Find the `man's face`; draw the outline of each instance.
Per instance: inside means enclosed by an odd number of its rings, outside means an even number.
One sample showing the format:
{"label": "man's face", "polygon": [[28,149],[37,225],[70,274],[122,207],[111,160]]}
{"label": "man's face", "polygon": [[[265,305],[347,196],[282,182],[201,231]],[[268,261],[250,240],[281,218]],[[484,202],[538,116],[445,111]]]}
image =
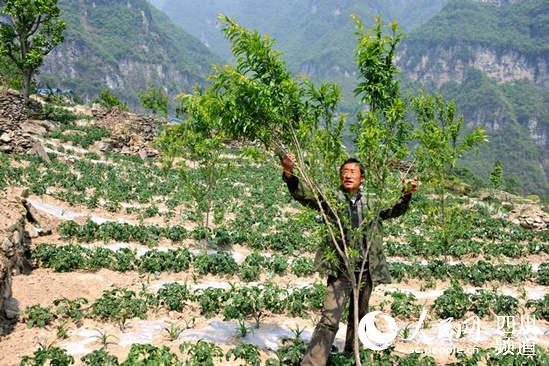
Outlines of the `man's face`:
{"label": "man's face", "polygon": [[344,165],[341,174],[341,178],[342,184],[345,190],[349,192],[350,191],[357,191],[362,183],[363,177],[361,176],[360,167],[357,163],[349,163]]}

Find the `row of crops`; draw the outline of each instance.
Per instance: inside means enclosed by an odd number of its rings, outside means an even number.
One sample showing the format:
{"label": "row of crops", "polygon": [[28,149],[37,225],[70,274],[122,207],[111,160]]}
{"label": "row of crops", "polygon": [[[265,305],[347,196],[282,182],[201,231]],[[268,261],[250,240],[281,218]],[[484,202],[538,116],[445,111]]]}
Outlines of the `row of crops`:
{"label": "row of crops", "polygon": [[[319,239],[313,235],[305,236],[301,234],[303,228],[301,224],[303,220],[299,218],[286,222],[274,221],[274,226],[280,230],[270,233],[256,224],[259,230],[251,230],[244,222],[249,215],[243,215],[238,217],[229,225],[208,230],[209,244],[216,245],[227,245],[240,244],[248,246],[254,249],[270,249],[286,253],[290,253],[313,250]],[[198,227],[193,230],[188,230],[182,226],[133,225],[125,223],[109,222],[101,224],[89,220],[84,224],[80,225],[73,221],[68,221],[59,225],[60,235],[66,239],[71,239],[81,242],[109,241],[122,242],[134,242],[150,245],[157,244],[159,240],[164,239],[179,242],[189,238],[199,240],[206,237],[206,230],[202,227]],[[504,257],[519,258],[532,255],[549,253],[549,242],[543,242],[536,240],[529,241],[525,244],[511,241],[495,242],[482,242],[471,240],[457,240],[447,248],[441,243],[437,244],[424,240],[415,240],[405,241],[406,245],[394,240],[387,240],[386,245],[386,254],[390,256],[438,258],[444,254],[456,257],[460,257],[464,255],[483,255],[488,259],[494,257]]]}
{"label": "row of crops", "polygon": [[[242,281],[257,281],[262,273],[266,271],[270,274],[283,276],[289,273],[299,276],[310,276],[315,272],[312,259],[305,257],[292,258],[290,266],[288,258],[276,253],[269,256],[254,252],[245,257],[242,263],[238,264],[234,258],[226,252],[209,253],[194,255],[186,248],[180,248],[164,250],[150,250],[139,257],[136,251],[128,248],[113,250],[104,247],[88,248],[78,245],[50,245],[42,243],[32,251],[32,257],[38,266],[54,269],[59,272],[66,272],[80,270],[96,270],[104,268],[122,272],[134,270],[151,273],[188,271],[191,265],[198,274],[231,275],[238,274]],[[393,262],[389,263],[389,270],[394,280],[399,283],[405,279],[420,279],[424,281],[443,280],[450,278],[474,285],[482,285],[491,281],[514,284],[532,281],[545,286],[549,284],[549,263],[542,263],[537,271],[533,271],[532,266],[526,263],[517,265],[507,264],[495,265],[482,260],[466,265],[462,263],[448,264],[440,260],[435,260],[424,265],[420,263],[405,263]]]}
{"label": "row of crops", "polygon": [[[88,303],[86,299],[58,299],[50,306],[35,305],[26,308],[24,318],[28,325],[42,327],[51,324],[54,320],[73,321],[76,325],[84,318],[115,322],[123,330],[128,319],[136,318],[146,319],[148,313],[156,313],[162,309],[184,313],[188,313],[190,309],[199,309],[200,315],[207,317],[222,316],[224,320],[238,320],[253,319],[258,327],[261,321],[269,314],[276,314],[307,318],[310,312],[321,310],[326,293],[326,286],[318,283],[300,288],[282,287],[270,282],[255,286],[247,286],[233,285],[228,289],[212,287],[194,289],[186,283],[172,282],[163,285],[156,293],[152,292],[145,286],[138,292],[123,288],[108,289],[88,307],[81,306]],[[498,294],[492,291],[482,289],[468,294],[459,284],[455,283],[436,298],[430,309],[435,318],[445,319],[450,317],[460,319],[470,312],[482,318],[492,319],[497,315],[516,315],[520,305],[519,300],[512,296]],[[379,306],[383,308],[388,307],[392,315],[404,319],[418,318],[421,307],[414,295],[397,291],[385,293],[392,300]],[[549,320],[549,294],[542,299],[526,301],[525,305],[537,319]]]}
{"label": "row of crops", "polygon": [[[142,217],[161,215],[174,216],[175,208],[185,204],[185,209],[180,211],[181,220],[200,222],[200,217],[194,204],[193,187],[200,187],[201,176],[199,172],[162,168],[150,163],[125,163],[118,166],[91,163],[85,159],[66,164],[54,158],[52,164],[45,169],[42,162],[25,156],[28,166],[11,167],[5,156],[0,156],[0,165],[4,168],[0,174],[0,181],[29,185],[35,194],[43,194],[52,186],[59,190],[51,194],[70,203],[86,205],[90,208],[97,207],[102,199],[104,208],[117,212],[122,209],[121,203],[126,202],[148,203],[152,205],[142,209]],[[548,231],[534,232],[522,228],[503,219],[494,219],[485,207],[478,206],[473,209],[461,209],[455,216],[452,241],[446,245],[440,231],[432,228],[428,216],[433,204],[426,196],[418,193],[413,196],[411,210],[395,223],[388,222],[385,229],[387,235],[399,236],[400,240],[387,240],[387,254],[391,256],[413,256],[433,257],[447,255],[458,256],[482,254],[487,257],[503,256],[516,258],[531,255],[547,253]],[[241,159],[238,167],[233,166],[213,192],[213,202],[214,222],[223,230],[234,234],[230,239],[233,243],[249,242],[251,247],[260,247],[264,240],[258,233],[271,232],[282,233],[283,240],[289,240],[294,248],[311,248],[317,238],[294,234],[306,232],[314,233],[317,227],[313,214],[281,215],[279,208],[293,204],[278,176],[278,168],[268,165],[258,168]],[[149,238],[136,238],[139,242],[156,240],[154,234]],[[162,212],[155,205],[162,203],[169,210]],[[234,219],[226,220],[228,212],[234,214]],[[135,214],[138,209],[125,209]],[[457,203],[462,198],[453,198]]]}
{"label": "row of crops", "polygon": [[[166,346],[157,347],[152,345],[134,344],[131,348],[125,360],[121,362],[117,357],[109,353],[105,347],[81,357],[82,364],[88,366],[124,366],[147,365],[170,366],[212,366],[216,364],[232,361],[241,365],[254,366],[261,366],[261,358],[259,349],[256,345],[244,343],[230,349],[225,353],[221,347],[200,339],[197,343],[184,342],[179,345],[180,356]],[[545,365],[549,362],[549,358],[538,350],[535,357],[519,354],[503,355],[494,349],[477,349],[473,355],[467,355],[463,353],[455,353],[458,361],[455,365],[476,365],[482,363],[488,366],[511,365]],[[398,356],[392,347],[382,352],[375,352],[368,350],[361,350],[360,355],[361,361],[370,365],[377,366],[391,365],[396,366],[433,366],[437,364],[434,358],[417,353],[412,353],[405,356]],[[266,360],[265,366],[297,366],[306,351],[306,343],[299,336],[299,330],[295,336],[283,339],[283,347],[273,352],[274,356]],[[30,356],[24,356],[20,366],[38,366],[43,365],[47,362],[52,365],[65,366],[73,365],[75,361],[66,351],[54,346],[42,345]],[[342,353],[332,353],[326,366],[354,366],[353,356]]]}

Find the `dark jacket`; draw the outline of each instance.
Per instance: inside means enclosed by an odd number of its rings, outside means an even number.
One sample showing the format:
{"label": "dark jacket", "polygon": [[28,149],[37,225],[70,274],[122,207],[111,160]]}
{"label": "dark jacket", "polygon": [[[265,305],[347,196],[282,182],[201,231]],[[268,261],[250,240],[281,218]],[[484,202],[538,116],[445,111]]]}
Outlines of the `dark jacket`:
{"label": "dark jacket", "polygon": [[[375,220],[377,226],[372,223],[362,226],[365,234],[368,230],[375,230],[371,233],[371,245],[368,252],[368,260],[366,266],[370,273],[374,287],[375,286],[382,283],[391,283],[391,278],[385,256],[383,250],[383,233],[382,220],[397,217],[405,213],[409,207],[411,197],[411,193],[402,195],[399,202],[391,208],[384,210],[379,213],[380,220]],[[341,186],[337,196],[340,201],[345,203],[348,208],[349,221],[354,229],[358,227],[362,221],[369,207],[373,206],[373,195],[367,195],[360,191],[355,196],[351,197]],[[287,184],[289,191],[293,198],[303,205],[318,210],[320,209],[311,191],[294,174],[288,178],[283,174],[283,179]],[[320,247],[315,256],[315,263],[316,269],[323,273],[329,273],[333,274],[338,270],[326,260],[327,248],[332,248],[333,253],[333,242],[327,237],[325,241]],[[366,235],[364,234],[361,239],[362,245],[360,249],[363,254],[367,248]],[[351,241],[348,228],[345,233],[347,243]],[[322,201],[324,212],[329,211]]]}

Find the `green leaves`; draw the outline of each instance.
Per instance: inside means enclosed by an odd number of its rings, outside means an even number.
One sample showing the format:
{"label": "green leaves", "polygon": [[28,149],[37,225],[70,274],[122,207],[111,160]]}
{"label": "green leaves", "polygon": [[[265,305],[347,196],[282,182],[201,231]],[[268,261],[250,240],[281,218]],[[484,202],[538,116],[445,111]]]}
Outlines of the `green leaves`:
{"label": "green leaves", "polygon": [[231,275],[236,273],[238,269],[238,265],[232,256],[224,252],[219,252],[212,254],[205,254],[195,257],[194,261],[194,265],[199,274],[204,275],[210,273],[218,275]]}
{"label": "green leaves", "polygon": [[5,0],[0,14],[8,16],[11,22],[2,22],[0,29],[0,53],[9,57],[17,67],[23,76],[25,102],[30,94],[30,83],[33,75],[43,63],[43,59],[57,45],[63,42],[64,38],[62,34],[66,27],[66,22],[59,18],[60,10],[57,4],[58,0]]}
{"label": "green leaves", "polygon": [[108,290],[104,291],[102,297],[96,300],[92,305],[92,309],[91,314],[98,319],[107,320],[112,320],[116,321],[122,330],[125,328],[126,321],[132,318],[137,317],[142,319],[146,319],[146,314],[148,310],[148,305],[146,301],[135,294],[135,292],[130,290],[117,288],[118,289]]}
{"label": "green leaves", "polygon": [[401,317],[405,319],[417,319],[420,314],[420,305],[416,303],[416,299],[415,295],[411,294],[407,294],[399,291],[393,292],[385,292],[385,296],[390,296],[393,300],[390,307],[391,315],[397,317]]}
{"label": "green leaves", "polygon": [[86,355],[81,358],[82,362],[87,366],[118,366],[119,364],[118,360],[115,356],[111,355],[103,348],[100,349]]}
{"label": "green leaves", "polygon": [[533,309],[532,314],[539,319],[542,319],[548,321],[549,319],[549,294],[545,294],[543,298],[544,299],[534,300],[528,300],[526,304],[527,309],[528,308],[532,308]]}
{"label": "green leaves", "polygon": [[25,309],[24,315],[26,324],[28,328],[34,327],[38,327],[42,328],[50,324],[55,319],[55,315],[51,312],[50,308],[46,308],[39,305],[33,305]]}
{"label": "green leaves", "polygon": [[445,290],[443,294],[435,300],[434,307],[435,313],[441,318],[445,319],[451,317],[455,319],[461,319],[470,309],[472,304],[469,295],[464,292],[463,288],[456,283],[454,283],[451,288]]}
{"label": "green leaves", "polygon": [[158,297],[162,304],[163,304],[171,311],[175,311],[182,312],[185,306],[187,301],[191,300],[193,297],[188,288],[186,284],[174,283],[163,285],[163,287],[158,291]]}
{"label": "green leaves", "polygon": [[130,350],[127,359],[120,366],[145,366],[149,365],[166,366],[179,366],[180,364],[177,355],[170,351],[170,349],[166,346],[158,347],[147,344],[133,344]]}
{"label": "green leaves", "polygon": [[262,36],[255,31],[251,32],[240,26],[226,16],[220,16],[220,20],[224,25],[223,31],[232,45],[232,50],[236,60],[236,66],[214,67],[214,74],[210,76],[213,84],[203,92],[196,90],[194,95],[181,96],[182,104],[193,119],[206,119],[231,138],[249,142],[259,142],[269,150],[279,154],[288,151],[287,147],[292,145],[293,133],[300,134],[316,128],[321,119],[329,124],[339,100],[339,88],[334,84],[327,83],[316,89],[306,78],[301,82],[292,77],[284,62],[279,51],[273,50],[273,40],[268,36]]}
{"label": "green leaves", "polygon": [[396,22],[393,22],[391,27],[392,35],[383,35],[383,25],[380,17],[375,17],[375,25],[370,29],[365,31],[363,24],[354,14],[353,18],[357,27],[358,44],[355,50],[356,61],[360,74],[360,81],[354,92],[357,97],[360,97],[362,103],[370,105],[371,109],[375,113],[379,111],[389,111],[394,104],[400,97],[398,80],[394,76],[398,71],[393,59],[395,55],[396,48],[403,36]]}
{"label": "green leaves", "polygon": [[455,281],[450,289],[445,290],[443,294],[436,299],[433,308],[436,314],[442,318],[447,318],[451,317],[455,319],[461,319],[469,310],[481,317],[500,315],[515,315],[518,309],[518,300],[512,296],[502,295],[486,290],[479,290],[472,294],[467,294]]}
{"label": "green leaves", "polygon": [[414,135],[419,144],[415,149],[418,169],[422,174],[426,183],[434,186],[438,196],[439,206],[437,223],[441,230],[443,242],[447,247],[452,240],[452,224],[453,220],[452,213],[445,201],[446,186],[458,160],[467,152],[487,141],[484,130],[477,128],[465,136],[461,136],[461,131],[464,121],[462,116],[455,116],[455,102],[447,102],[439,95],[434,97],[424,94],[412,98],[412,103],[418,125]]}
{"label": "green leaves", "polygon": [[114,95],[107,89],[103,89],[94,101],[100,105],[104,108],[110,110],[116,108],[122,111],[126,111],[127,107],[118,97]]}
{"label": "green leaves", "polygon": [[68,355],[66,351],[52,345],[46,345],[40,344],[39,348],[34,352],[32,357],[28,356],[25,356],[21,359],[20,366],[42,366],[46,365],[67,366],[74,364],[74,359],[72,356]]}
{"label": "green leaves", "polygon": [[111,132],[107,129],[95,126],[78,126],[71,124],[64,124],[58,129],[47,134],[46,137],[49,137],[57,139],[63,142],[71,142],[76,145],[87,148],[103,138],[111,136]]}
{"label": "green leaves", "polygon": [[216,345],[203,340],[200,340],[194,344],[187,342],[182,343],[179,347],[180,351],[188,356],[186,360],[184,360],[184,365],[189,366],[214,366],[214,360],[221,360],[223,356],[223,352],[221,348]]}
{"label": "green leaves", "polygon": [[144,108],[154,114],[158,114],[162,116],[167,117],[168,113],[168,109],[169,99],[164,93],[162,89],[151,86],[147,89],[138,93],[139,98]]}
{"label": "green leaves", "polygon": [[234,361],[241,360],[242,363],[243,361],[243,365],[255,366],[259,366],[261,363],[261,359],[259,349],[256,345],[250,344],[242,344],[230,350],[225,354],[226,361],[230,361],[232,358]]}

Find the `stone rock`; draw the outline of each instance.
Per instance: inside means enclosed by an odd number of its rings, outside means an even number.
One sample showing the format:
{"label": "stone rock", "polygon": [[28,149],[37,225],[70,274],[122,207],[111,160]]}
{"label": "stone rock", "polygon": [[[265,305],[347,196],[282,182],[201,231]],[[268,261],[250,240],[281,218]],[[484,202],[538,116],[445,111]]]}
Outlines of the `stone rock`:
{"label": "stone rock", "polygon": [[11,90],[2,89],[0,92],[0,117],[7,119],[11,122],[19,123],[25,120],[27,116],[27,111],[25,105],[24,99],[21,94],[15,91]]}
{"label": "stone rock", "polygon": [[3,143],[8,143],[12,141],[12,139],[9,133],[6,132],[4,133],[0,136],[0,141],[5,142]]}
{"label": "stone rock", "polygon": [[42,160],[49,164],[51,163],[51,161],[42,144],[40,141],[36,141],[33,146],[31,150],[31,153],[33,153],[40,157]]}
{"label": "stone rock", "polygon": [[139,155],[141,159],[145,160],[146,158],[150,158],[158,156],[160,154],[159,151],[151,148],[146,148],[146,147],[139,150],[138,155]]}
{"label": "stone rock", "polygon": [[143,160],[145,160],[147,158],[147,154],[146,150],[143,149],[139,151],[139,157]]}
{"label": "stone rock", "polygon": [[48,130],[43,125],[39,124],[34,121],[26,121],[21,124],[21,129],[25,132],[31,135],[41,136],[42,135],[46,134]]}
{"label": "stone rock", "polygon": [[100,141],[96,143],[96,147],[102,152],[111,150],[111,144],[107,141]]}
{"label": "stone rock", "polygon": [[10,239],[6,237],[3,237],[0,246],[0,251],[4,252],[5,253],[9,252],[12,245],[12,243]]}
{"label": "stone rock", "polygon": [[0,318],[10,318],[9,311],[6,311],[6,304],[10,301],[12,294],[12,273],[23,271],[31,267],[25,257],[24,253],[28,250],[24,231],[27,214],[24,204],[24,197],[20,195],[28,195],[28,190],[18,187],[9,187],[3,191],[0,191]]}
{"label": "stone rock", "polygon": [[8,196],[10,196],[19,201],[21,201],[20,198],[26,198],[29,196],[30,192],[28,188],[20,186],[11,186],[6,189],[6,191]]}
{"label": "stone rock", "polygon": [[19,313],[18,303],[16,299],[12,298],[8,298],[5,302],[4,307],[5,316],[7,320],[15,319],[18,317]]}
{"label": "stone rock", "polygon": [[35,226],[28,223],[25,225],[25,229],[31,239],[39,238],[40,234],[39,230]]}
{"label": "stone rock", "polygon": [[20,125],[26,120],[27,112],[23,98],[19,93],[10,90],[0,89],[0,151],[7,153],[26,153],[31,149],[35,139],[26,131]]}
{"label": "stone rock", "polygon": [[[154,118],[142,116],[114,109],[108,111],[99,109],[96,109],[92,112],[97,119],[96,125],[109,129],[112,135],[109,139],[104,139],[105,144],[101,144],[100,151],[112,151],[127,154],[138,154],[142,157],[150,157],[159,155],[157,150],[151,148],[148,144],[159,135],[160,127],[167,122],[155,120]],[[145,149],[145,152],[140,152]]]}

